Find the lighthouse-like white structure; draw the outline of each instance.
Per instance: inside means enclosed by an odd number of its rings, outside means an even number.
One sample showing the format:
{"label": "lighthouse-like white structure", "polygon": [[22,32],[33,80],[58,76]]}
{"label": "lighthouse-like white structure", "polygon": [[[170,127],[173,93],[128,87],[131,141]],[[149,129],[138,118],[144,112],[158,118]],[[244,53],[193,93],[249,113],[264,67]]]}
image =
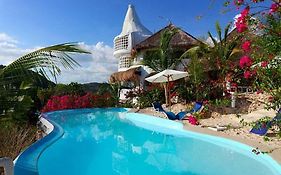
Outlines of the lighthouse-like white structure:
{"label": "lighthouse-like white structure", "polygon": [[128,70],[130,66],[131,66],[133,62],[132,53],[131,53],[134,46],[147,38],[152,35],[152,32],[151,32],[145,27],[141,24],[140,20],[137,15],[133,6],[134,5],[129,5],[128,8],[123,25],[122,31],[119,35],[114,38],[114,54],[113,52],[115,58],[119,59],[118,72]]}

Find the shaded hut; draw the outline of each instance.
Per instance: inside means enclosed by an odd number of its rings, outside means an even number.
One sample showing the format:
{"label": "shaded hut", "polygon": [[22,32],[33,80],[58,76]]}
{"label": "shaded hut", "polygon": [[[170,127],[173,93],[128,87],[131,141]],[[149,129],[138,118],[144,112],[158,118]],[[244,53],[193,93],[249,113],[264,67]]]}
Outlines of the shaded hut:
{"label": "shaded hut", "polygon": [[170,44],[172,48],[186,50],[201,43],[201,42],[190,34],[186,32],[172,24],[169,24],[169,25],[165,27],[146,39],[135,46],[134,49],[138,52],[145,50],[149,50],[151,49],[158,48],[160,45],[160,41],[162,32],[168,29],[169,30],[178,29],[177,33],[173,36],[170,42]]}
{"label": "shaded hut", "polygon": [[137,85],[138,85],[140,81],[141,71],[141,67],[134,67],[136,68],[132,68],[125,71],[116,72],[111,75],[109,79],[110,84],[111,83],[126,82],[132,82],[136,84]]}

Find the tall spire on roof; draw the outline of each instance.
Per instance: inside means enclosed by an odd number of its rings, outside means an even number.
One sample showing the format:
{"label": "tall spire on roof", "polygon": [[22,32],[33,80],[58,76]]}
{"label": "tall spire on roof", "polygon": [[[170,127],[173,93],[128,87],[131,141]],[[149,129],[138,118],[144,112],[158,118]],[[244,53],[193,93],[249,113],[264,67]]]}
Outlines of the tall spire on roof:
{"label": "tall spire on roof", "polygon": [[143,26],[137,14],[136,13],[135,9],[133,5],[129,4],[127,12],[124,20],[123,25],[122,31],[120,35],[125,35],[129,33],[135,32],[139,32],[143,34],[150,35],[152,34],[147,28]]}
{"label": "tall spire on roof", "polygon": [[123,24],[122,31],[119,35],[114,38],[114,51],[113,55],[117,58],[119,59],[119,66],[118,71],[123,71],[129,69],[133,62],[132,51],[133,47],[137,44],[149,37],[152,33],[145,27],[141,24],[140,20],[135,11],[134,7],[131,5],[129,5],[128,8]]}

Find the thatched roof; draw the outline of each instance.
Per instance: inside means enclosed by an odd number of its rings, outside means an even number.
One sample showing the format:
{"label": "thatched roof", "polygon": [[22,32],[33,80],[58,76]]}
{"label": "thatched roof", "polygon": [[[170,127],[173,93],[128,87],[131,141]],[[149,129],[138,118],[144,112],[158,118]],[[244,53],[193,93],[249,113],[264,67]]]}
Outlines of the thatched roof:
{"label": "thatched roof", "polygon": [[[197,45],[201,42],[191,35],[183,30],[178,28],[178,32],[173,36],[170,42],[170,45],[173,47],[187,49],[195,45]],[[170,30],[177,28],[177,27],[171,24],[169,24],[169,25],[162,29],[157,32],[143,41],[136,45],[134,49],[135,49],[138,51],[142,50],[147,49],[155,48],[160,46],[161,33],[167,29],[172,29]]]}
{"label": "thatched roof", "polygon": [[110,83],[123,82],[129,81],[136,82],[136,83],[139,82],[140,78],[141,71],[140,68],[142,67],[135,67],[137,68],[132,68],[128,70],[119,72],[116,72],[111,75],[109,81]]}

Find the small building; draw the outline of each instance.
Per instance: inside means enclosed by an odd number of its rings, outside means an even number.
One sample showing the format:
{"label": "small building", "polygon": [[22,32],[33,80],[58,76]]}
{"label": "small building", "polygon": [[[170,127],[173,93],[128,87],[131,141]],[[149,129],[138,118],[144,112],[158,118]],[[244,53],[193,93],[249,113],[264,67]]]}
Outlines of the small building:
{"label": "small building", "polygon": [[[129,5],[123,24],[122,30],[120,34],[114,38],[114,55],[119,61],[118,68],[118,72],[113,73],[110,77],[110,83],[120,83],[122,87],[120,91],[120,100],[125,100],[125,95],[131,88],[138,87],[144,87],[144,82],[146,77],[154,71],[148,67],[142,64],[143,57],[145,53],[149,51],[159,47],[160,45],[161,34],[164,30],[177,28],[177,27],[171,24],[168,25],[154,34],[147,29],[141,22],[139,18],[136,13],[135,8],[131,5]],[[178,28],[178,31],[172,38],[170,42],[171,47],[183,53],[190,48],[197,45],[201,43],[201,42],[191,35],[184,31]],[[178,65],[176,69],[181,70],[185,67],[182,65]],[[188,64],[188,59],[183,61],[184,64]]]}

